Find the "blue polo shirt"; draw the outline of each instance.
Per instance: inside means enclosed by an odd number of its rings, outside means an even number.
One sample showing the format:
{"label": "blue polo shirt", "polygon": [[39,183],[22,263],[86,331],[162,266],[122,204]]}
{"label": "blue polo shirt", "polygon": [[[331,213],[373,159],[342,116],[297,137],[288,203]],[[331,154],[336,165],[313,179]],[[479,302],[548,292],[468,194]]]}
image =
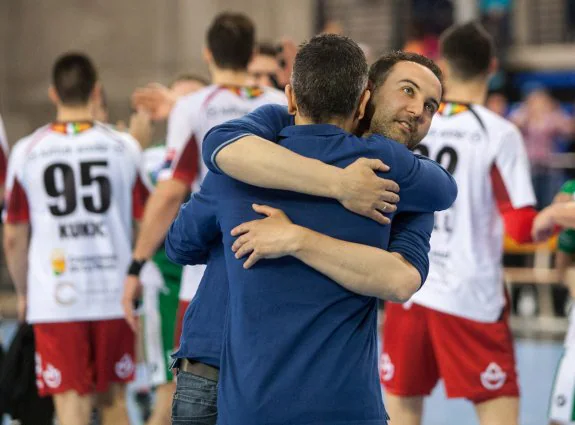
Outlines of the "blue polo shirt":
{"label": "blue polo shirt", "polygon": [[[242,269],[243,260],[236,260],[231,250],[231,229],[244,222],[260,218],[251,208],[253,202],[283,209],[295,223],[339,239],[384,248],[388,247],[390,228],[347,211],[334,200],[289,192],[256,188],[224,176],[208,173],[200,191],[181,210],[168,235],[166,246],[167,254],[193,257],[222,232],[229,280],[229,303],[226,319],[221,363],[218,424],[223,425],[303,424],[362,425],[385,424],[387,416],[383,407],[377,369],[377,299],[352,293],[293,257],[261,261],[249,270]],[[396,180],[401,188],[400,210],[410,219],[408,212],[432,212],[439,205],[447,208],[443,193],[455,200],[456,188],[452,178],[436,164],[419,159],[398,143],[382,138],[359,139],[332,125],[291,126],[282,130],[280,144],[296,152],[343,168],[360,157],[382,158],[392,169],[385,177]],[[414,232],[416,238],[400,240],[406,251],[419,252],[414,258],[427,258],[429,236],[433,223],[432,214],[427,214],[427,227]],[[427,262],[414,264],[424,276]]]}
{"label": "blue polo shirt", "polygon": [[180,359],[185,358],[201,362],[219,368],[221,355],[221,348],[223,336],[225,312],[227,311],[228,289],[228,280],[224,255],[224,248],[220,236],[216,241],[205,247],[207,252],[203,253],[199,251],[194,255],[183,255],[173,249],[174,237],[171,241],[170,259],[176,263],[185,265],[192,264],[208,264],[195,295],[188,307],[183,318],[182,331],[179,348],[171,357]]}

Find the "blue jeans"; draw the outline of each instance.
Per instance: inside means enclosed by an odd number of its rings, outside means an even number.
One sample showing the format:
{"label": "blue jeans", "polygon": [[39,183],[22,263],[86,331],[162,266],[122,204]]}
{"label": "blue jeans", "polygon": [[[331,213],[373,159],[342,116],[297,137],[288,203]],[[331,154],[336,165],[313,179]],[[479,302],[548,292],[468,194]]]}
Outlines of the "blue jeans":
{"label": "blue jeans", "polygon": [[172,424],[177,425],[215,425],[217,421],[217,382],[193,374],[188,372],[179,371],[177,375],[177,384],[172,405]]}

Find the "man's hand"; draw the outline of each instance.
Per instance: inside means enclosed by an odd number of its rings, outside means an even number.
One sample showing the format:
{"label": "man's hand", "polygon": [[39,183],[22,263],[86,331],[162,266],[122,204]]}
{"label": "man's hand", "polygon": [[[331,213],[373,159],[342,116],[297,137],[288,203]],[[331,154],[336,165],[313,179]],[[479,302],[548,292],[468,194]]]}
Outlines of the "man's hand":
{"label": "man's hand", "polygon": [[299,227],[294,225],[285,214],[283,211],[271,207],[254,204],[252,206],[255,211],[268,217],[266,218],[244,223],[234,228],[231,232],[231,236],[239,236],[232,246],[232,251],[235,252],[235,257],[238,259],[250,254],[248,258],[244,263],[243,268],[248,269],[255,264],[261,259],[270,259],[277,258],[289,255],[297,249],[298,231]]}
{"label": "man's hand", "polygon": [[552,216],[552,205],[542,210],[536,217],[533,223],[532,229],[531,233],[533,241],[540,242],[546,240],[552,236],[555,225]]}
{"label": "man's hand", "polygon": [[150,115],[145,108],[139,108],[136,112],[131,115],[130,120],[129,132],[139,143],[142,149],[146,149],[151,144],[153,130]]}
{"label": "man's hand", "polygon": [[132,95],[132,106],[136,109],[140,109],[142,108],[148,111],[152,120],[159,121],[166,120],[178,98],[170,89],[158,83],[150,83],[145,87],[136,89]]}
{"label": "man's hand", "polygon": [[383,225],[390,224],[390,219],[382,214],[395,212],[397,208],[399,186],[394,181],[380,178],[376,175],[376,171],[384,172],[389,171],[389,166],[385,165],[382,161],[375,159],[360,158],[344,169],[344,176],[337,189],[339,194],[338,199],[345,208],[355,213],[372,219]]}
{"label": "man's hand", "polygon": [[569,202],[573,200],[573,195],[568,193],[562,192],[560,192],[556,194],[553,200],[553,203],[562,203]]}
{"label": "man's hand", "polygon": [[27,296],[25,295],[17,295],[17,317],[19,322],[23,323],[26,321],[27,305]]}
{"label": "man's hand", "polygon": [[128,275],[125,280],[124,285],[124,291],[122,299],[122,303],[125,319],[133,331],[137,333],[139,326],[139,320],[135,310],[135,303],[141,298],[142,290],[142,285],[138,277],[133,275]]}

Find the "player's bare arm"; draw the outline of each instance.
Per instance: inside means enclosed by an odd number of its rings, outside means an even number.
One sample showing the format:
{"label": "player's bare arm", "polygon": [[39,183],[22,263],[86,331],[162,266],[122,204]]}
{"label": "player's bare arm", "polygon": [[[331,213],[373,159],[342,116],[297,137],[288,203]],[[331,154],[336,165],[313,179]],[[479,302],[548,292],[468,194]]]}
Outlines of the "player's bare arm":
{"label": "player's bare arm", "polygon": [[215,161],[220,169],[233,178],[256,186],[276,189],[289,190],[316,196],[321,196],[337,199],[346,209],[370,218],[382,224],[389,224],[389,219],[381,214],[393,212],[397,209],[396,204],[399,200],[397,184],[390,180],[379,178],[374,171],[388,172],[389,168],[379,160],[361,158],[343,170],[320,161],[299,155],[283,147],[256,136],[246,136],[218,151]]}
{"label": "player's bare arm", "polygon": [[[150,196],[146,204],[143,218],[139,225],[138,236],[132,256],[136,264],[140,264],[140,268],[147,259],[151,258],[163,241],[171,224],[176,216],[183,200],[188,192],[188,187],[182,182],[176,179],[159,182],[155,190]],[[138,327],[137,318],[135,314],[134,301],[140,298],[142,290],[138,272],[129,273],[125,280],[122,302],[125,318],[134,331]]]}
{"label": "player's bare arm", "polygon": [[244,268],[250,268],[261,259],[270,259],[291,255],[332,279],[350,291],[363,295],[376,297],[397,302],[405,302],[417,291],[421,284],[421,276],[415,267],[410,264],[398,253],[391,253],[375,247],[342,241],[294,224],[288,218],[281,210],[261,205],[253,205],[254,210],[268,218],[241,224],[232,230],[232,236],[238,237],[232,247],[237,259],[250,255],[244,264]]}
{"label": "player's bare arm", "polygon": [[18,299],[18,318],[21,322],[25,320],[27,289],[28,257],[30,226],[28,223],[13,224],[5,223],[4,228],[3,245],[9,273],[15,287]]}
{"label": "player's bare arm", "polygon": [[542,241],[550,237],[553,233],[555,226],[560,226],[568,228],[575,228],[575,204],[574,200],[569,202],[556,202],[542,210],[537,216],[534,221],[532,229],[532,238],[536,241]]}

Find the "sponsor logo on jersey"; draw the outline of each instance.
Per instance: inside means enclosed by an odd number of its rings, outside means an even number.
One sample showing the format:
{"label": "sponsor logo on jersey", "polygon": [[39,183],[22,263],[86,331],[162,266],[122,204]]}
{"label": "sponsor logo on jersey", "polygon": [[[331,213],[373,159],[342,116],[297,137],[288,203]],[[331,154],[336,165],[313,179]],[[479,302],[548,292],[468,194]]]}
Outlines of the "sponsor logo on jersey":
{"label": "sponsor logo on jersey", "polygon": [[79,223],[59,224],[59,234],[61,239],[73,238],[86,237],[107,236],[104,226],[105,224],[102,222],[77,222]]}
{"label": "sponsor logo on jersey", "polygon": [[389,381],[394,377],[395,367],[391,361],[390,356],[386,353],[382,353],[380,361],[380,379],[383,381]]}
{"label": "sponsor logo on jersey", "polygon": [[507,375],[496,362],[491,362],[486,369],[480,376],[482,385],[487,389],[492,391],[500,389],[504,384],[506,380]]}
{"label": "sponsor logo on jersey", "polygon": [[62,379],[61,372],[51,364],[49,362],[44,370],[42,375],[44,381],[49,388],[57,388],[61,385]]}
{"label": "sponsor logo on jersey", "polygon": [[131,356],[126,353],[122,357],[115,365],[115,372],[118,377],[122,379],[126,379],[132,375],[134,371],[135,366]]}
{"label": "sponsor logo on jersey", "polygon": [[65,252],[61,249],[57,249],[52,250],[51,258],[51,262],[52,268],[54,275],[58,276],[62,274],[66,271],[66,259]]}

